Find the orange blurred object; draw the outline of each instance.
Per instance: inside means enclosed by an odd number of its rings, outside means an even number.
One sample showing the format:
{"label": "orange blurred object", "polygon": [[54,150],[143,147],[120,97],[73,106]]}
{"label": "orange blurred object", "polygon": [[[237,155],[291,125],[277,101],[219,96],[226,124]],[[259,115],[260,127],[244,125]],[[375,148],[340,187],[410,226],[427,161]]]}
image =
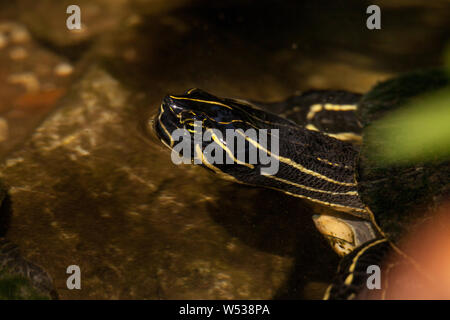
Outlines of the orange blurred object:
{"label": "orange blurred object", "polygon": [[[429,215],[425,221],[410,231],[398,245],[399,249],[409,257],[405,257],[402,253],[396,252],[391,253],[381,268],[382,272],[382,287],[386,292],[383,297],[386,299],[434,299],[439,300],[446,299],[450,299],[450,201],[443,205],[434,213]],[[368,296],[375,298],[376,293],[374,292]]]}

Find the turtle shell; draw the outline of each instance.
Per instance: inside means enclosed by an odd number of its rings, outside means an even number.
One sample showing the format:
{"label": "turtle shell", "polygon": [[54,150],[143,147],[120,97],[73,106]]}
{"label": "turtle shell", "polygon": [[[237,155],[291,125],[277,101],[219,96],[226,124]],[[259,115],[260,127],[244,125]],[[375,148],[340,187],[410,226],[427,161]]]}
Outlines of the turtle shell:
{"label": "turtle shell", "polygon": [[363,97],[360,103],[358,115],[364,127],[363,136],[363,145],[361,149],[356,177],[358,184],[358,189],[363,201],[373,212],[378,223],[382,229],[391,239],[396,240],[406,231],[410,230],[413,226],[427,217],[423,214],[436,207],[445,198],[450,194],[450,160],[440,160],[404,165],[383,164],[375,159],[376,150],[385,142],[381,137],[375,135],[373,130],[366,130],[373,125],[377,125],[374,121],[386,115],[424,93],[429,93],[450,85],[448,75],[442,70],[427,70],[407,74],[381,83],[377,85]]}

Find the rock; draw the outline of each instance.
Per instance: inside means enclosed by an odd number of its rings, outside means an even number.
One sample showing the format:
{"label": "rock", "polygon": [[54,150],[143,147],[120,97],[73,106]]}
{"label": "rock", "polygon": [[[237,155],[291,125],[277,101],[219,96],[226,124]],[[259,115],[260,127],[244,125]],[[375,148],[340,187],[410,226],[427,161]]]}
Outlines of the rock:
{"label": "rock", "polygon": [[53,286],[52,280],[43,269],[22,257],[17,246],[5,239],[0,237],[0,299],[12,299],[16,300],[21,299],[57,299],[58,296]]}
{"label": "rock", "polygon": [[72,77],[68,70],[70,66],[66,59],[50,50],[31,35],[27,27],[15,21],[4,21],[0,19],[0,64],[2,72],[0,72],[0,111],[2,115],[0,122],[0,157],[4,155],[24,142],[34,129],[53,108],[58,100],[66,91]]}
{"label": "rock", "polygon": [[[170,162],[170,155],[155,137],[146,134],[139,125],[149,116],[143,101],[135,98],[137,94],[127,90],[101,67],[91,67],[63,100],[58,110],[41,124],[25,146],[7,159],[0,170],[4,179],[10,186],[14,214],[8,236],[22,247],[26,256],[44,267],[54,279],[56,288],[61,298],[108,299],[114,298],[135,299],[267,299],[283,291],[293,267],[293,255],[303,258],[319,256],[318,251],[329,250],[318,234],[316,240],[319,245],[297,251],[297,243],[315,233],[309,213],[299,214],[302,208],[288,214],[292,206],[298,207],[296,200],[271,191],[236,186],[220,181],[205,170],[189,166],[177,167]],[[82,290],[68,290],[66,286],[66,267],[77,264],[81,269]],[[295,262],[303,283],[305,274],[314,274],[318,281],[323,281],[322,270],[316,266],[313,257],[311,261]],[[284,198],[285,207],[280,206],[280,197]],[[335,265],[330,264],[329,277]]]}
{"label": "rock", "polygon": [[18,247],[3,237],[9,225],[11,216],[11,205],[9,195],[8,197],[6,186],[0,182],[0,275],[0,300],[7,299],[46,299],[57,298],[57,294],[53,287],[52,280],[43,269],[24,258],[20,253]]}

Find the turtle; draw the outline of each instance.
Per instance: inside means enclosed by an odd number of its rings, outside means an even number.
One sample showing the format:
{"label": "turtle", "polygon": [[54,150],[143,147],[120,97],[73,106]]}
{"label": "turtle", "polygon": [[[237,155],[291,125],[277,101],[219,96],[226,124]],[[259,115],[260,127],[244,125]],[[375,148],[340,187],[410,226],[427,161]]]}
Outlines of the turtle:
{"label": "turtle", "polygon": [[450,161],[442,159],[429,163],[381,166],[370,157],[373,147],[383,143],[377,136],[371,136],[368,129],[378,119],[419,96],[449,85],[448,75],[443,70],[434,69],[407,73],[377,84],[368,92],[363,94],[341,90],[310,90],[294,95],[283,101],[270,103],[231,98],[222,98],[197,88],[190,89],[180,95],[168,95],[164,97],[155,117],[151,117],[147,124],[163,144],[172,150],[172,160],[202,166],[223,178],[238,183],[277,190],[312,203],[316,209],[312,217],[317,228],[341,259],[334,279],[326,291],[324,299],[389,298],[388,283],[375,293],[367,289],[368,266],[380,266],[389,253],[397,255],[397,262],[415,265],[419,275],[428,279],[428,275],[396,245],[400,238],[423,218],[414,208],[430,208],[449,195]]}

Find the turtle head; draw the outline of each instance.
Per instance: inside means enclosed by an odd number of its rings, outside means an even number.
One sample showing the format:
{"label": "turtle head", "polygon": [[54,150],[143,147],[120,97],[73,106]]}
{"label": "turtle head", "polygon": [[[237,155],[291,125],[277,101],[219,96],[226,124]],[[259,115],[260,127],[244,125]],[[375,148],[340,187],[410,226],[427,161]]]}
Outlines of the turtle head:
{"label": "turtle head", "polygon": [[[256,110],[251,104],[241,100],[219,98],[200,89],[191,89],[180,95],[167,95],[163,100],[158,114],[154,122],[154,128],[160,140],[170,148],[185,159],[195,164],[201,164],[194,161],[203,153],[207,162],[226,163],[226,156],[236,159],[233,163],[243,165],[249,168],[255,168],[249,163],[249,143],[238,134],[246,132],[250,129],[259,129],[262,125],[256,113],[261,110]],[[212,140],[217,148],[224,152],[213,153],[204,150],[211,145]],[[185,139],[189,141],[191,152],[184,152],[188,149],[184,143]],[[233,166],[227,166],[223,171],[234,170]],[[236,143],[240,137],[245,140],[243,144]],[[236,160],[237,155],[241,160]],[[222,161],[216,160],[222,157]],[[181,139],[183,144],[178,143]]]}
{"label": "turtle head", "polygon": [[[175,164],[186,163],[200,164],[218,173],[223,173],[234,178],[238,176],[246,179],[261,174],[275,174],[278,170],[278,161],[272,154],[278,154],[278,134],[280,124],[288,123],[292,126],[291,122],[259,109],[252,103],[242,100],[220,98],[199,89],[190,89],[182,95],[167,95],[163,100],[158,114],[153,123],[154,130],[162,142],[172,150],[172,160]],[[272,127],[276,130],[268,132]]]}
{"label": "turtle head", "polygon": [[246,130],[252,127],[252,117],[248,110],[249,107],[236,100],[220,98],[199,89],[190,89],[182,95],[167,95],[163,100],[155,122],[155,130],[161,140],[169,146],[173,146],[173,141],[172,132],[178,129],[184,129],[192,133],[199,129],[199,125],[204,132],[210,129],[216,129],[223,133],[228,129],[239,129]]}

